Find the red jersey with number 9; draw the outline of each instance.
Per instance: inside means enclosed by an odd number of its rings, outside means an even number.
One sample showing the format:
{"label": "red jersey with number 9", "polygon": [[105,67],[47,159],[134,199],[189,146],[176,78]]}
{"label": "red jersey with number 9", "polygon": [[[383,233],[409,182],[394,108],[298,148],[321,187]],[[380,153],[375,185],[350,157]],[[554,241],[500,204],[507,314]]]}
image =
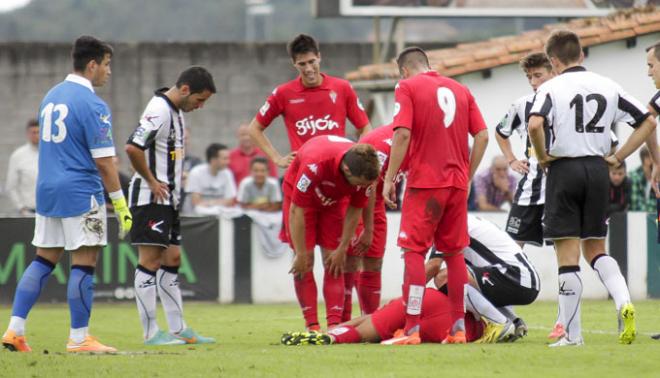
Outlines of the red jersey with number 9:
{"label": "red jersey with number 9", "polygon": [[395,128],[403,127],[411,130],[411,138],[407,156],[408,162],[407,186],[413,188],[444,188],[451,187],[467,190],[469,175],[469,157],[468,134],[473,136],[487,127],[471,93],[466,87],[454,80],[440,75],[433,71],[419,74],[399,82],[395,89],[395,107],[393,124]]}

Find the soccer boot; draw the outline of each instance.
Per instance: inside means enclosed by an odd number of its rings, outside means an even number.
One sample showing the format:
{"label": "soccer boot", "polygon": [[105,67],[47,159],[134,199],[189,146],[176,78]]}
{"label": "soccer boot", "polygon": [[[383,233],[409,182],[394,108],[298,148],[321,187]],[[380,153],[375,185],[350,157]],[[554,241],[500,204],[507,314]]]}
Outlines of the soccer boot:
{"label": "soccer boot", "polygon": [[562,324],[560,323],[556,323],[554,327],[548,336],[547,335],[548,339],[553,339],[557,340],[565,336],[566,334],[565,330]]}
{"label": "soccer boot", "polygon": [[417,345],[421,343],[421,339],[419,333],[420,332],[414,332],[410,335],[406,335],[403,329],[398,329],[394,334],[392,338],[385,340],[381,341],[381,345]]}
{"label": "soccer boot", "polygon": [[192,328],[188,327],[179,333],[172,335],[184,341],[187,344],[211,344],[216,343],[215,338],[202,336],[195,332]]}
{"label": "soccer boot", "polygon": [[288,332],[283,334],[281,338],[281,344],[290,346],[294,345],[328,345],[333,343],[333,340],[331,336],[327,334],[316,332]]}
{"label": "soccer boot", "polygon": [[456,331],[454,335],[451,335],[449,332],[446,337],[442,342],[442,344],[464,344],[467,342],[466,335],[464,331]]}
{"label": "soccer boot", "polygon": [[660,340],[660,334],[655,334],[650,337],[655,340]]}
{"label": "soccer boot", "polygon": [[69,339],[66,347],[66,351],[70,353],[82,353],[86,352],[95,353],[113,353],[117,352],[117,349],[109,346],[104,345],[101,343],[94,337],[90,335],[87,335],[84,341],[80,343],[75,343],[73,340]]}
{"label": "soccer boot", "polygon": [[26,340],[25,336],[20,336],[16,335],[15,331],[7,330],[2,338],[2,343],[5,348],[13,352],[31,352],[32,350],[28,344]]}
{"label": "soccer boot", "polygon": [[569,340],[567,336],[564,336],[554,343],[550,344],[549,343],[549,347],[555,347],[576,346],[580,346],[584,345],[584,341],[581,337],[575,340]]}
{"label": "soccer boot", "polygon": [[514,338],[510,341],[514,341],[527,335],[528,331],[528,328],[526,324],[523,320],[522,318],[516,318],[513,322],[513,323],[515,327]]}
{"label": "soccer boot", "polygon": [[509,338],[513,335],[515,331],[515,327],[512,322],[508,321],[503,324],[495,323],[485,319],[483,320],[486,324],[483,333],[481,337],[474,342],[477,343],[495,343],[508,341]]}
{"label": "soccer boot", "polygon": [[619,341],[623,344],[630,344],[634,341],[636,336],[635,313],[635,309],[632,303],[625,303],[621,308],[619,312],[620,328]]}
{"label": "soccer boot", "polygon": [[155,346],[176,345],[183,345],[187,342],[170,334],[161,330],[159,330],[155,335],[148,339],[144,341],[145,345]]}

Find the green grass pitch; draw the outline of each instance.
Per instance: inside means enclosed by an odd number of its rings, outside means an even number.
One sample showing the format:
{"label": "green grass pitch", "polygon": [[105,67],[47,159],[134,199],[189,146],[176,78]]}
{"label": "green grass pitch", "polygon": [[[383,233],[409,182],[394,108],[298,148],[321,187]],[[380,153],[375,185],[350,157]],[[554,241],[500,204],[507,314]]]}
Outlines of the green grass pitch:
{"label": "green grass pitch", "polygon": [[[660,330],[660,301],[636,302],[638,337],[633,345],[620,345],[617,340],[615,315],[612,301],[586,301],[581,309],[586,346],[578,348],[548,349],[546,337],[556,315],[556,303],[542,302],[516,309],[531,328],[527,338],[512,344],[482,345],[457,345],[383,346],[379,345],[283,346],[278,343],[281,332],[301,328],[302,320],[296,305],[224,305],[200,303],[188,303],[185,309],[188,323],[203,334],[218,338],[219,344],[199,346],[144,347],[141,343],[141,329],[134,304],[95,304],[90,331],[101,340],[122,350],[120,355],[68,355],[64,352],[68,331],[68,308],[64,305],[39,305],[32,311],[28,324],[28,340],[34,351],[30,354],[11,353],[3,349],[0,353],[0,377],[64,377],[74,376],[147,377],[283,376],[388,377],[420,377],[427,376],[450,377],[585,377],[660,377],[660,341],[652,340],[649,335]],[[0,325],[4,330],[10,314],[10,308],[4,305],[0,310]],[[159,324],[165,328],[165,317],[159,312]]]}

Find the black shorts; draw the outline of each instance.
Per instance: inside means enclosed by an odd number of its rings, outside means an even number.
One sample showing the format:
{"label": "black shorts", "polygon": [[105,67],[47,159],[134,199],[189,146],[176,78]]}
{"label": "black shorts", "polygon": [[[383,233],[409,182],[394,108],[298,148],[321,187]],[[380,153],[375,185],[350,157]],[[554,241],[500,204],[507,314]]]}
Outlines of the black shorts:
{"label": "black shorts", "polygon": [[506,232],[516,241],[539,246],[543,246],[543,228],[542,224],[544,208],[544,205],[530,205],[524,206],[512,204],[506,225]]}
{"label": "black shorts", "polygon": [[478,284],[481,292],[494,306],[499,307],[511,305],[526,305],[532,303],[538,295],[539,291],[531,288],[527,288],[522,286],[504,274],[495,266],[476,267],[472,266],[468,266],[468,270],[471,272]]}
{"label": "black shorts", "polygon": [[552,162],[548,170],[547,178],[545,212],[543,234],[545,239],[578,238],[582,239],[607,237],[607,216],[609,188],[609,172],[607,164],[603,158],[598,156],[575,158],[563,158]]}
{"label": "black shorts", "polygon": [[133,225],[130,232],[131,242],[134,245],[156,245],[166,248],[170,245],[180,245],[181,241],[180,224],[179,213],[172,206],[166,205],[150,204],[142,206],[133,207],[129,208],[133,217]]}

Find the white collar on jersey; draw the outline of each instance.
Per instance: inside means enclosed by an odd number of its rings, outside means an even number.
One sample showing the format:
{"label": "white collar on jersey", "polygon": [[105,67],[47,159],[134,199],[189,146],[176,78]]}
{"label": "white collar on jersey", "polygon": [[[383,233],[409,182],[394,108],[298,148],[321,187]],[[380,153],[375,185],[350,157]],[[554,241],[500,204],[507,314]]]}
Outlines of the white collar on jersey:
{"label": "white collar on jersey", "polygon": [[93,93],[95,92],[92,85],[91,81],[84,77],[77,74],[72,73],[67,75],[68,76],[64,79],[67,81],[73,82],[86,87]]}

